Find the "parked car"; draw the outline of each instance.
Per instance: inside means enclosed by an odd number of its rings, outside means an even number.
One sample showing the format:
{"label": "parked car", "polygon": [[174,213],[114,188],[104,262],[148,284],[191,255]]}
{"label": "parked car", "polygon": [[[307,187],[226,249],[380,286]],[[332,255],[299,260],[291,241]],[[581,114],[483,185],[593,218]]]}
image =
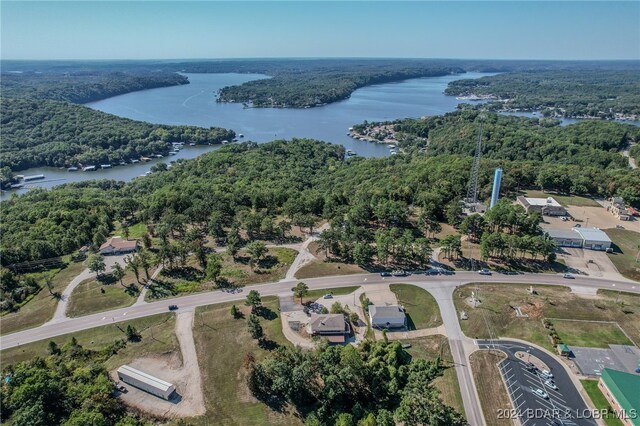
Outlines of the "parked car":
{"label": "parked car", "polygon": [[481,275],[492,275],[491,271],[490,271],[486,269],[482,269],[477,272]]}
{"label": "parked car", "polygon": [[548,394],[543,390],[538,388],[534,390],[534,393],[539,396],[545,399],[548,399]]}
{"label": "parked car", "polygon": [[381,272],[380,275],[382,277],[389,277],[393,275],[390,272],[384,271],[385,272]]}
{"label": "parked car", "polygon": [[402,270],[394,270],[392,273],[393,276],[400,277],[406,276],[408,275],[406,271]]}
{"label": "parked car", "polygon": [[558,389],[554,382],[551,380],[547,380],[544,382],[545,386],[546,386],[552,389],[556,390]]}
{"label": "parked car", "polygon": [[333,297],[333,295],[331,294],[326,294],[322,297],[325,299],[332,299]]}
{"label": "parked car", "polygon": [[579,224],[575,224],[574,227],[579,228],[582,226]]}
{"label": "parked car", "polygon": [[545,370],[540,371],[542,372],[540,373],[549,377],[549,378],[553,378],[554,376],[550,371],[545,369]]}
{"label": "parked car", "polygon": [[124,386],[119,386],[118,389],[121,393],[127,393],[128,391],[126,387]]}
{"label": "parked car", "polygon": [[563,278],[568,279],[574,279],[574,276],[573,275],[569,273],[565,273],[564,275],[563,273]]}
{"label": "parked car", "polygon": [[616,225],[616,228],[619,229],[624,229],[624,226],[622,225]]}
{"label": "parked car", "polygon": [[174,304],[168,306],[169,311],[173,311],[178,309],[178,306]]}

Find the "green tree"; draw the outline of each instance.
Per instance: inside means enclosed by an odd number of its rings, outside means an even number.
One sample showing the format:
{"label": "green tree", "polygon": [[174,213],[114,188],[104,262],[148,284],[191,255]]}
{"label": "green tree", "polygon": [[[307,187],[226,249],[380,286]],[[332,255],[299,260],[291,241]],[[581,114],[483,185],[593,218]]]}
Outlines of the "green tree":
{"label": "green tree", "polygon": [[137,254],[132,255],[134,256],[129,256],[125,257],[126,268],[133,272],[135,276],[138,283],[140,283],[139,270],[140,266],[140,262],[139,258]]}
{"label": "green tree", "polygon": [[220,255],[216,253],[213,253],[207,256],[206,269],[206,278],[216,283],[222,271],[223,264],[222,259]]}
{"label": "green tree", "polygon": [[250,334],[253,339],[261,340],[264,336],[264,332],[259,320],[258,316],[251,314],[248,319],[247,324],[248,330]]}
{"label": "green tree", "polygon": [[124,287],[125,287],[122,280],[126,274],[124,269],[120,264],[116,262],[112,267],[112,275],[115,280],[119,281],[120,284]]}
{"label": "green tree", "polygon": [[254,313],[257,309],[261,307],[262,303],[261,301],[261,297],[259,292],[255,290],[251,290],[247,295],[245,302],[245,306],[246,305],[251,307],[251,312]]}
{"label": "green tree", "polygon": [[135,342],[140,340],[140,334],[135,327],[129,324],[127,326],[125,330],[125,334],[128,341]]}
{"label": "green tree", "polygon": [[258,262],[264,257],[268,250],[264,242],[258,241],[254,241],[249,243],[246,248],[247,252],[250,256],[250,263],[253,268],[254,262]]}
{"label": "green tree", "polygon": [[233,318],[236,319],[238,318],[240,313],[238,309],[235,304],[233,304],[230,310],[230,312]]}
{"label": "green tree", "polygon": [[300,302],[302,305],[302,301],[303,297],[307,295],[309,291],[309,287],[303,282],[299,282],[292,290],[294,294],[294,297],[300,298]]}
{"label": "green tree", "polygon": [[106,267],[103,256],[99,254],[94,254],[89,258],[88,263],[88,269],[92,272],[96,273],[99,278],[106,269]]}

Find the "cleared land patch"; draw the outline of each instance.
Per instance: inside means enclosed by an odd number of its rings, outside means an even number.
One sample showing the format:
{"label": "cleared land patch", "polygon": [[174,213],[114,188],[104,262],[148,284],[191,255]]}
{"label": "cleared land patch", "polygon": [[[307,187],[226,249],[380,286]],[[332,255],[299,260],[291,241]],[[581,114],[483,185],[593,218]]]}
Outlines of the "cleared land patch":
{"label": "cleared land patch", "polygon": [[475,352],[470,355],[470,363],[480,400],[485,419],[488,426],[499,426],[514,425],[511,419],[498,419],[497,413],[501,410],[508,410],[513,408],[497,364],[506,356],[501,352],[481,350]]}
{"label": "cleared land patch", "polygon": [[609,258],[621,274],[627,278],[638,281],[640,281],[640,261],[638,260],[638,253],[640,250],[640,233],[622,229],[617,229],[613,228],[604,230],[617,248],[614,252],[608,254]]}
{"label": "cleared land patch", "polygon": [[419,287],[408,284],[392,284],[388,287],[396,295],[399,304],[405,307],[407,318],[408,328],[412,330],[436,327],[442,325],[442,321],[438,305],[434,297],[427,291]]}
{"label": "cleared land patch", "polygon": [[560,320],[551,320],[558,334],[564,343],[575,346],[601,348],[608,348],[608,344],[613,344],[632,345],[633,343],[627,337],[617,324],[613,323],[584,322],[580,321]]}
{"label": "cleared land patch", "polygon": [[[473,338],[509,337],[522,339],[543,346],[549,350],[553,349],[549,336],[550,331],[543,326],[543,318],[606,321],[616,322],[634,342],[640,341],[640,296],[609,291],[599,291],[597,297],[582,297],[571,292],[569,288],[553,286],[532,286],[537,294],[528,294],[529,285],[507,284],[468,284],[457,289],[454,293],[454,303],[458,312],[464,310],[468,315],[468,320],[460,320],[461,328],[466,335]],[[475,309],[467,304],[473,290],[482,303]],[[517,305],[528,318],[517,317],[514,309]],[[572,339],[571,330],[567,330],[565,336]]]}
{"label": "cleared land patch", "polygon": [[87,315],[93,313],[107,311],[118,308],[130,306],[136,301],[140,287],[135,286],[136,292],[128,291],[118,283],[114,282],[109,284],[105,284],[94,279],[90,279],[83,282],[75,288],[69,300],[67,311],[68,317],[77,317]]}

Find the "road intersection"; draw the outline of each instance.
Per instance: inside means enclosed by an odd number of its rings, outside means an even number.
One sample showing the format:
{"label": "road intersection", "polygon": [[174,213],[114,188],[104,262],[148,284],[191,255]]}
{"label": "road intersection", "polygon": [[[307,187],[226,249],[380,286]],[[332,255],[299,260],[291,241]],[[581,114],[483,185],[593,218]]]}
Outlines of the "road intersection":
{"label": "road intersection", "polygon": [[[369,284],[392,283],[404,283],[416,285],[430,292],[437,301],[450,344],[467,419],[472,426],[485,424],[475,384],[469,366],[469,354],[478,348],[475,341],[467,337],[462,333],[453,301],[453,293],[456,287],[470,283],[507,283],[568,286],[576,291],[591,292],[601,289],[610,289],[628,292],[640,293],[640,284],[632,281],[616,281],[595,278],[577,277],[569,282],[560,275],[542,274],[524,274],[514,275],[494,274],[490,276],[481,276],[474,272],[459,272],[454,275],[414,275],[407,277],[382,277],[377,274],[362,274],[304,279],[310,289],[325,289],[360,285],[366,288]],[[39,327],[1,336],[0,349],[7,349],[24,344],[113,323],[149,316],[166,312],[169,304],[176,304],[181,309],[191,309],[202,306],[242,300],[247,292],[254,289],[260,292],[262,296],[273,296],[289,291],[300,280],[285,280],[278,282],[243,287],[242,291],[229,291],[221,290],[184,296],[153,302],[136,304],[128,307],[81,317],[62,319],[53,323],[47,323]]]}

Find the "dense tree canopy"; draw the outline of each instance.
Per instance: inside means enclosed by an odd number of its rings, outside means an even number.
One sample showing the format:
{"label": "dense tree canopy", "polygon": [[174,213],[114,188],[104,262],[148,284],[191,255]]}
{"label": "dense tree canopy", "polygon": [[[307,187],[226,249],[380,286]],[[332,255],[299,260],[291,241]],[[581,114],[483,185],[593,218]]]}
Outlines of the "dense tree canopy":
{"label": "dense tree canopy", "polygon": [[0,106],[2,133],[2,144],[0,148],[0,163],[4,166],[16,170],[39,166],[66,166],[112,164],[154,154],[167,155],[171,148],[171,142],[180,142],[202,144],[218,144],[225,140],[232,140],[235,135],[233,131],[217,128],[208,129],[191,126],[177,126],[155,125],[121,118],[85,107],[60,101],[37,99],[13,99],[3,96]]}
{"label": "dense tree canopy", "polygon": [[572,70],[564,70],[542,71],[532,71],[508,73],[476,79],[459,80],[451,82],[445,92],[449,95],[475,95],[482,96],[491,95],[502,101],[490,103],[486,107],[498,110],[515,109],[530,111],[542,111],[543,114],[570,117],[593,117],[614,118],[616,113],[631,116],[640,116],[640,73],[636,70],[583,70],[579,72]]}

